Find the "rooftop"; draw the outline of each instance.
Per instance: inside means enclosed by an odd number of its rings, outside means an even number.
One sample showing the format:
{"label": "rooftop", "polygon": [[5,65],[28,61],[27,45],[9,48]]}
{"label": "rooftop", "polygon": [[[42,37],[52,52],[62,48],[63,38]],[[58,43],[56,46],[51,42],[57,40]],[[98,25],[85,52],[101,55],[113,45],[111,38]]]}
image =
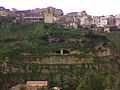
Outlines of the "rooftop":
{"label": "rooftop", "polygon": [[27,85],[34,86],[47,86],[48,85],[48,81],[27,81]]}

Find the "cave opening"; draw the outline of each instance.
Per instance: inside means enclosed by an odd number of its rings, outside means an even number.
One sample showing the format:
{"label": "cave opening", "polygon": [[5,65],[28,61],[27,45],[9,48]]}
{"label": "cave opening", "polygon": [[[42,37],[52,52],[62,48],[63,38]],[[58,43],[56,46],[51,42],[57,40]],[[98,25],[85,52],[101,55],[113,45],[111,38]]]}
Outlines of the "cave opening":
{"label": "cave opening", "polygon": [[69,54],[71,52],[68,50],[62,49],[60,50],[54,50],[53,53],[60,55]]}
{"label": "cave opening", "polygon": [[70,52],[71,51],[65,50],[63,50],[63,54],[69,54]]}

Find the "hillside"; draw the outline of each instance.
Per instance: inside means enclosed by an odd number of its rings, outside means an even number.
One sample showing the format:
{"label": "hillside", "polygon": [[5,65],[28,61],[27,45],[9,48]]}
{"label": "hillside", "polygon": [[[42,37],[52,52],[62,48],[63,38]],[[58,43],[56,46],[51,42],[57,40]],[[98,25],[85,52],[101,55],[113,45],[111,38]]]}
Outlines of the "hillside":
{"label": "hillside", "polygon": [[[27,80],[45,80],[49,81],[49,88],[53,87],[54,86],[59,86],[63,88],[62,90],[99,90],[104,90],[109,88],[115,90],[119,90],[120,78],[119,79],[120,72],[120,68],[119,53],[120,49],[119,42],[119,33],[96,33],[89,31],[91,30],[86,31],[82,27],[81,30],[67,29],[59,27],[53,24],[46,24],[42,22],[38,23],[25,23],[19,22],[15,23],[9,22],[1,22],[0,25],[0,90],[7,90],[13,86],[17,84],[25,84]],[[86,89],[86,87],[88,88],[90,89]],[[118,58],[116,56],[117,54]],[[97,82],[98,84],[95,83]]]}

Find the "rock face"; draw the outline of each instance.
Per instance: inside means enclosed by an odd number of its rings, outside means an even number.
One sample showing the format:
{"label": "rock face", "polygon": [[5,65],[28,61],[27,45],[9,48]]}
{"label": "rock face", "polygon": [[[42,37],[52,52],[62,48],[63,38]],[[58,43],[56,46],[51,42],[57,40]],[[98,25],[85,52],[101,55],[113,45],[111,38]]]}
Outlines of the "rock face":
{"label": "rock face", "polygon": [[[79,75],[81,71],[82,73],[89,72],[98,72],[105,73],[103,72],[112,73],[119,73],[120,69],[119,66],[113,57],[113,53],[112,48],[106,45],[103,45],[103,43],[93,48],[95,50],[91,51],[86,53],[88,54],[82,54],[84,53],[80,50],[67,48],[61,48],[57,49],[53,52],[48,53],[48,55],[44,57],[38,58],[29,58],[29,57],[13,59],[14,58],[7,57],[1,60],[0,61],[0,74],[1,72],[0,81],[0,85],[3,84],[3,86],[0,86],[0,89],[3,90],[7,90],[13,86],[16,86],[11,89],[17,88],[14,90],[18,90],[16,89],[20,87],[14,85],[21,84],[25,84],[27,80],[46,80],[50,81],[50,83],[54,82],[56,76],[58,78],[56,81],[59,79],[59,83],[62,83],[62,79],[64,81],[68,81],[63,79],[65,78],[63,77],[67,78],[67,77],[71,78],[69,74],[72,72],[72,73],[76,73],[73,75]],[[66,50],[70,53],[63,53],[66,52],[65,50]],[[56,55],[56,52],[60,52],[59,54],[57,53]],[[66,72],[66,76],[64,75]],[[60,51],[61,49],[63,51]]]}
{"label": "rock face", "polygon": [[[2,51],[1,55],[3,55],[0,59],[0,85],[3,84],[0,87],[0,90],[7,90],[13,86],[15,86],[15,87],[11,88],[16,90],[20,87],[15,85],[19,84],[24,83],[28,80],[47,80],[54,86],[58,81],[58,85],[65,84],[61,82],[70,80],[79,82],[80,81],[77,81],[80,76],[80,73],[84,76],[83,74],[91,72],[97,73],[95,72],[106,73],[104,72],[111,73],[118,73],[120,70],[118,60],[117,58],[114,58],[114,51],[109,44],[109,42],[102,39],[105,39],[105,37],[97,35],[92,35],[92,33],[88,34],[82,34],[80,37],[80,34],[73,31],[71,33],[66,30],[67,31],[62,31],[62,30],[58,33],[57,31],[53,32],[49,31],[49,33],[43,29],[46,33],[42,33],[42,31],[38,34],[39,33],[35,32],[36,35],[25,36],[25,41],[27,41],[26,43],[24,42],[19,42],[15,43],[14,41],[6,42],[0,41],[1,45],[0,47],[4,47],[0,50]],[[6,49],[6,51],[5,52],[2,50]],[[27,40],[29,36],[30,37],[29,40]],[[68,81],[66,85],[69,85]],[[6,43],[8,46],[5,47]],[[39,32],[39,27],[38,30]],[[63,36],[66,35],[65,37]],[[72,79],[70,78],[73,77]],[[54,85],[53,84],[54,81]]]}
{"label": "rock face", "polygon": [[29,61],[31,62],[23,60],[22,64],[24,61],[24,63],[29,64],[24,67],[23,66],[23,65],[20,66],[19,64],[22,62],[15,63],[17,64],[15,66],[14,63],[9,61],[10,62],[5,61],[1,62],[0,71],[0,72],[5,74],[6,73],[13,72],[11,73],[20,72],[30,72],[33,70],[30,70],[30,64],[34,64],[45,65],[46,64],[50,65],[54,64],[52,65],[56,64],[60,65],[59,64],[65,65],[70,64],[79,64],[88,63],[92,63],[93,59],[91,56],[91,58],[89,57],[82,58],[73,56],[49,56],[51,57],[46,57],[42,59],[38,59],[31,61],[33,60]]}
{"label": "rock face", "polygon": [[[57,56],[59,55],[55,55],[51,56],[42,58],[30,59],[31,60],[27,59],[22,59],[22,63],[21,60],[18,60],[15,62],[10,59],[8,60],[4,60],[0,62],[1,63],[0,66],[0,72],[5,74],[7,73],[11,73],[9,72],[13,73],[20,72],[22,73],[27,72],[32,72],[35,68],[36,67],[39,69],[35,69],[39,72],[40,70],[39,65],[43,65],[41,66],[48,65],[71,65],[76,64],[74,65],[81,64],[79,65],[84,64],[93,64],[93,63],[95,59],[95,57],[89,55],[84,57],[78,56],[73,56],[75,55],[71,56],[64,55],[60,56],[62,55]],[[107,57],[111,55],[110,53],[109,55],[110,52],[104,54],[103,52],[97,52],[97,57]],[[32,64],[32,68],[31,66]]]}
{"label": "rock face", "polygon": [[103,58],[104,61],[106,57],[107,59],[105,60],[110,60],[113,56],[113,52],[112,50],[107,43],[102,43],[98,44],[95,48],[94,51],[87,52],[89,53],[85,55],[82,55],[82,52],[79,50],[66,49],[64,48],[63,50],[63,48],[52,51],[53,52],[48,55],[48,56],[41,58],[20,58],[16,60],[11,59],[13,58],[6,57],[5,59],[1,60],[0,61],[0,72],[4,74],[9,73],[13,73],[20,72],[22,73],[27,72],[29,73],[34,71],[35,67],[37,67],[36,72],[40,72],[41,70],[41,66],[38,65],[44,65],[42,66],[47,65],[71,65],[75,64],[76,65],[81,64],[79,65],[84,64],[93,64],[95,60],[99,58]]}
{"label": "rock face", "polygon": [[[3,73],[3,78],[0,79],[0,85],[1,83],[3,84],[3,86],[0,86],[0,89],[3,90],[8,90],[9,87],[12,90],[16,90],[23,87],[15,86],[17,84],[22,83],[27,80],[31,80],[34,77],[33,81],[34,80],[46,80],[46,79],[51,81],[51,77],[54,81],[53,77],[54,75],[55,78],[56,74],[60,74],[60,76],[62,72],[64,76],[65,71],[66,72],[70,72],[74,70],[81,70],[95,71],[103,73],[105,72],[110,73],[119,73],[119,66],[116,64],[111,63],[109,62],[113,62],[108,56],[112,54],[104,54],[100,55],[98,54],[96,58],[93,54],[92,56],[90,55],[83,57],[72,55],[74,56],[66,55],[53,55],[46,57],[42,58],[30,59],[22,59],[22,63],[21,60],[19,60],[15,61],[9,58],[4,59],[6,60],[1,60],[0,63],[0,73]],[[13,85],[14,86],[16,87],[11,88]],[[6,77],[10,77],[8,78],[6,80]],[[38,73],[38,75],[35,74]],[[15,74],[18,73],[20,74]],[[6,76],[9,75],[11,76]],[[4,76],[5,74],[5,78]],[[51,76],[52,74],[53,76]],[[102,59],[99,59],[100,58]],[[76,68],[77,66],[77,69]],[[61,76],[60,77],[61,79]],[[2,82],[5,82],[3,83]]]}
{"label": "rock face", "polygon": [[98,57],[102,57],[113,56],[113,52],[111,48],[110,46],[109,48],[109,43],[108,43],[104,42],[106,43],[101,43],[96,46],[95,49],[95,55]]}

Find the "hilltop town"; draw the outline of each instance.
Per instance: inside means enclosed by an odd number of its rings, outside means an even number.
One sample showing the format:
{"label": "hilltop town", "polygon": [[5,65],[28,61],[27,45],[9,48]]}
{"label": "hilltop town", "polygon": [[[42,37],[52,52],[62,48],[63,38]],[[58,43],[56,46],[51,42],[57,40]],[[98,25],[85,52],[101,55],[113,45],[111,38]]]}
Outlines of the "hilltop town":
{"label": "hilltop town", "polygon": [[97,16],[88,15],[86,11],[78,12],[72,12],[65,15],[61,9],[57,9],[53,7],[42,8],[42,9],[38,8],[31,10],[24,10],[20,11],[13,8],[12,10],[6,9],[4,7],[0,7],[0,90],[120,90],[120,31],[120,15]]}
{"label": "hilltop town", "polygon": [[5,21],[6,19],[6,21],[19,22],[25,22],[27,23],[38,22],[42,21],[46,23],[53,23],[58,25],[59,26],[66,28],[70,28],[79,29],[81,27],[85,27],[83,28],[94,30],[92,31],[108,32],[119,31],[120,27],[120,14],[113,16],[115,15],[100,16],[96,16],[88,15],[86,11],[78,12],[72,12],[65,15],[64,14],[62,10],[61,9],[57,9],[53,7],[42,8],[38,8],[31,10],[17,10],[13,8],[12,10],[6,9],[4,7],[0,7],[0,19],[1,21]]}

